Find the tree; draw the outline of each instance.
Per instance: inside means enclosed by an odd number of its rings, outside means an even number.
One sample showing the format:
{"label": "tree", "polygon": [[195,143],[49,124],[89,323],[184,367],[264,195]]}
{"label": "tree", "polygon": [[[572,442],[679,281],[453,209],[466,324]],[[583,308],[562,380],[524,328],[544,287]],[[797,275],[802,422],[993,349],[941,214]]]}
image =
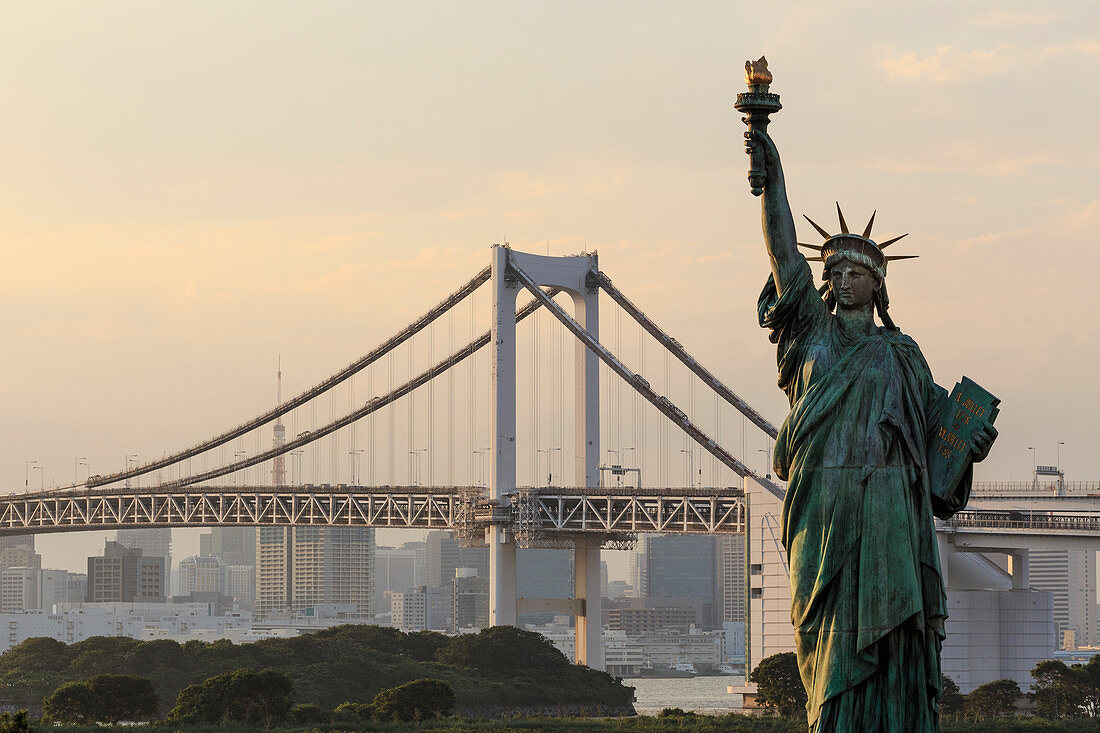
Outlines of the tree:
{"label": "tree", "polygon": [[997,717],[1010,714],[1015,711],[1014,704],[1021,696],[1019,685],[1013,680],[1001,679],[980,686],[970,693],[967,700],[967,711],[977,718]]}
{"label": "tree", "polygon": [[1074,671],[1061,661],[1055,660],[1046,660],[1038,664],[1031,672],[1036,681],[1031,687],[1037,715],[1047,718],[1075,717],[1083,704],[1083,691]]}
{"label": "tree", "polygon": [[963,711],[966,701],[966,696],[962,695],[957,684],[953,679],[941,674],[941,681],[942,693],[939,700],[939,710],[941,715],[955,718]]}
{"label": "tree", "polygon": [[268,724],[285,720],[289,714],[292,706],[293,682],[286,674],[272,670],[259,671],[244,668],[211,677],[201,683],[188,686],[180,692],[175,705],[168,715],[169,719],[192,723],[221,723],[230,721],[261,722]]}
{"label": "tree", "polygon": [[43,716],[61,723],[116,723],[122,721],[146,721],[157,717],[159,702],[151,680],[131,675],[106,674],[93,677],[85,682],[69,683],[58,688],[43,704]]}
{"label": "tree", "polygon": [[749,680],[757,685],[757,704],[783,717],[795,717],[806,713],[807,695],[801,680],[796,656],[793,651],[770,656],[762,660],[749,675]]}
{"label": "tree", "polygon": [[373,710],[382,718],[404,721],[418,721],[435,717],[448,713],[454,706],[456,700],[452,687],[448,682],[436,679],[419,679],[378,693],[372,703]]}
{"label": "tree", "polygon": [[436,655],[437,660],[443,663],[507,673],[518,672],[540,674],[556,672],[570,667],[571,663],[550,641],[541,635],[511,626],[497,626],[482,630],[479,634],[465,634],[452,637],[445,646],[441,647]]}
{"label": "tree", "polygon": [[43,718],[60,724],[86,724],[95,722],[95,699],[87,684],[83,682],[70,682],[59,687],[42,702]]}

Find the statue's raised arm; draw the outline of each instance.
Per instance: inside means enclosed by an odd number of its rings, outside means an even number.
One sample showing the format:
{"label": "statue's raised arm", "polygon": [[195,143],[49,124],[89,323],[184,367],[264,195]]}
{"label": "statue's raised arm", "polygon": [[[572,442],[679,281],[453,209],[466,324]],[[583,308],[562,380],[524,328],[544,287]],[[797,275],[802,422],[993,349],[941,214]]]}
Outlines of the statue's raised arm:
{"label": "statue's raised arm", "polygon": [[786,284],[790,283],[797,269],[808,266],[804,257],[798,250],[794,223],[785,188],[784,176],[778,151],[771,137],[764,131],[757,129],[745,131],[747,153],[751,154],[755,151],[761,151],[765,167],[763,193],[761,200],[763,233],[778,294],[783,295]]}

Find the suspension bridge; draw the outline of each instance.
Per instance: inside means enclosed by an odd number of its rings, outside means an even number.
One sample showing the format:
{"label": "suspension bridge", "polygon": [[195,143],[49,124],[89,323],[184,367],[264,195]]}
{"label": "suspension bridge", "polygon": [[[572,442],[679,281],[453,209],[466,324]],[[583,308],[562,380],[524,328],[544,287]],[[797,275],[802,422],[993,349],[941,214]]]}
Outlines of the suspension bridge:
{"label": "suspension bridge", "polygon": [[[490,265],[382,344],[311,388],[216,436],[145,463],[127,460],[125,469],[56,489],[0,496],[0,533],[42,533],[147,527],[272,526],[345,526],[451,530],[465,545],[487,545],[490,558],[490,624],[516,624],[516,549],[524,546],[574,549],[575,598],[562,605],[576,616],[576,661],[600,668],[600,549],[631,547],[639,533],[747,533],[750,567],[766,564],[776,608],[783,606],[783,554],[776,537],[782,488],[749,467],[761,452],[767,457],[777,429],[700,363],[611,282],[592,252],[562,258],[524,253],[494,245]],[[993,531],[1095,536],[1100,519],[1089,506],[1065,515],[1050,506],[1029,515],[979,503],[940,530],[967,536]],[[765,654],[763,605],[752,623],[756,660]]]}

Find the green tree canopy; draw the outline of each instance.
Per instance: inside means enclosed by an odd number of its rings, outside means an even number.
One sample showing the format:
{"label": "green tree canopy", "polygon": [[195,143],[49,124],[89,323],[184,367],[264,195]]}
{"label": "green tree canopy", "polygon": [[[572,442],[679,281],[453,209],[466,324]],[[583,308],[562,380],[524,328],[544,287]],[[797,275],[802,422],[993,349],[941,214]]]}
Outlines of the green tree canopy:
{"label": "green tree canopy", "polygon": [[87,681],[70,683],[61,686],[43,702],[43,716],[61,723],[116,723],[122,721],[147,721],[157,717],[159,702],[152,682],[148,679],[131,675],[106,674],[93,677]]}
{"label": "green tree canopy", "polygon": [[1014,704],[1022,695],[1018,683],[1012,680],[1002,679],[987,683],[978,687],[969,694],[967,700],[967,711],[978,718],[999,717],[1015,712]]}
{"label": "green tree canopy", "polygon": [[420,679],[378,693],[372,703],[373,710],[382,718],[405,721],[422,720],[433,718],[448,713],[455,705],[455,696],[451,685],[445,681],[436,679]]}
{"label": "green tree canopy", "polygon": [[964,709],[966,701],[966,696],[960,694],[960,689],[953,679],[941,674],[941,681],[942,693],[939,700],[939,710],[941,715],[954,718],[961,714]]}
{"label": "green tree canopy", "polygon": [[439,662],[507,673],[520,672],[549,673],[570,667],[571,663],[549,640],[539,634],[508,626],[498,626],[485,629],[477,634],[468,634],[452,637],[446,645],[440,648],[436,656]]}
{"label": "green tree canopy", "polygon": [[757,685],[757,704],[783,717],[795,717],[805,714],[807,695],[800,676],[796,655],[792,651],[764,658],[749,675],[749,680]]}
{"label": "green tree canopy", "polygon": [[169,719],[190,723],[222,723],[232,721],[273,723],[285,720],[289,714],[293,704],[293,683],[290,677],[283,673],[270,670],[259,671],[245,668],[214,676],[198,684],[188,686],[180,692],[175,705],[169,713]]}

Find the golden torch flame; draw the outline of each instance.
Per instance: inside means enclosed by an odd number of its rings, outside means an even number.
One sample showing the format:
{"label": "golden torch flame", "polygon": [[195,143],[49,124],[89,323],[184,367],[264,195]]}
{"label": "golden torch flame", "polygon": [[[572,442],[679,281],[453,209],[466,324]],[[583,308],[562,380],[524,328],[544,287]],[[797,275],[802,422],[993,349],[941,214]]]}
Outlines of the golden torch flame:
{"label": "golden torch flame", "polygon": [[750,85],[770,85],[774,78],[767,68],[767,59],[762,55],[757,61],[746,61],[745,65],[746,73],[745,80]]}

